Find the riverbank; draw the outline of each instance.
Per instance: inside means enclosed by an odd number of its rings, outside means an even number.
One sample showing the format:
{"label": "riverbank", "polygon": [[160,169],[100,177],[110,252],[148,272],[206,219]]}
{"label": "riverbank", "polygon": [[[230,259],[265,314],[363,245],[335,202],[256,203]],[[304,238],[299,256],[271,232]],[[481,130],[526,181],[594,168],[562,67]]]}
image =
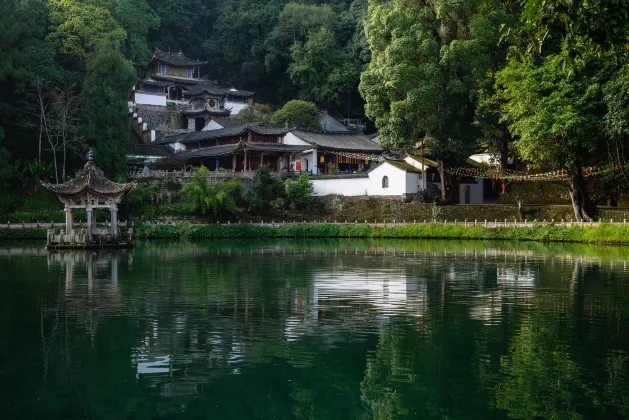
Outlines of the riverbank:
{"label": "riverbank", "polygon": [[494,240],[587,243],[629,244],[629,225],[619,224],[602,224],[595,226],[563,226],[550,224],[544,225],[501,227],[464,225],[460,224],[407,224],[380,226],[361,224],[300,223],[271,225],[237,224],[193,225],[185,223],[172,225],[138,225],[134,228],[137,239],[212,239],[231,238],[235,239],[260,238],[352,238],[449,239]]}
{"label": "riverbank", "polygon": [[[327,223],[261,224],[219,224],[197,225],[182,222],[175,224],[139,224],[134,227],[135,237],[139,239],[260,239],[283,238],[336,238],[393,239],[437,239],[523,241],[577,243],[594,244],[618,244],[629,245],[629,225],[606,223],[588,226],[548,224],[501,226],[491,223],[486,225],[430,223],[383,225]],[[0,239],[8,240],[31,239],[46,239],[46,229],[11,229],[1,228]]]}

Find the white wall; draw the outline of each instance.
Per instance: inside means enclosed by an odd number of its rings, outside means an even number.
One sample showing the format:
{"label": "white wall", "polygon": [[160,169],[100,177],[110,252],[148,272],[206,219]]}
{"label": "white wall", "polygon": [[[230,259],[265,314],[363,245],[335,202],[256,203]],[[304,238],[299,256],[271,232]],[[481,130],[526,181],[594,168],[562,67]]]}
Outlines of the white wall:
{"label": "white wall", "polygon": [[407,172],[406,175],[406,193],[409,194],[415,194],[419,192],[420,188],[420,174],[416,173]]}
{"label": "white wall", "polygon": [[203,127],[201,131],[208,131],[220,129],[225,128],[219,124],[215,121],[214,120],[210,120],[210,122]]}
{"label": "white wall", "polygon": [[314,194],[318,196],[333,195],[356,196],[363,196],[369,188],[371,183],[370,178],[364,177],[357,178],[342,178],[320,179],[311,179],[314,187]]}
{"label": "white wall", "polygon": [[[385,162],[369,173],[370,185],[367,193],[372,196],[401,196],[407,192],[407,172]],[[389,180],[389,188],[382,188],[382,181],[384,176],[387,176]],[[418,180],[419,178],[418,174],[415,174],[417,178],[417,185],[419,184]]]}
{"label": "white wall", "polygon": [[313,175],[319,175],[317,164],[317,150],[312,148],[312,151],[307,151],[295,160],[291,162],[293,169],[296,170],[296,163],[301,161],[301,171],[306,171]]}
{"label": "white wall", "polygon": [[301,139],[291,132],[290,132],[285,135],[283,142],[283,144],[292,145],[310,145],[310,144]]}
{"label": "white wall", "polygon": [[[313,149],[312,152],[305,153],[295,160],[291,162],[294,170],[296,167],[296,162],[301,161],[302,171],[307,171],[314,174],[313,170],[315,169],[317,153],[316,149]],[[285,135],[283,140],[283,144],[292,145],[308,146],[310,144],[304,141],[295,135],[291,131]]]}
{"label": "white wall", "polygon": [[231,108],[231,115],[236,115],[241,111],[249,106],[249,104],[247,103],[242,103],[226,101],[224,106],[226,110]]}
{"label": "white wall", "polygon": [[162,106],[166,107],[166,94],[156,94],[144,92],[140,92],[136,91],[135,94],[135,104],[146,105]]}
{"label": "white wall", "polygon": [[460,199],[459,204],[466,204],[465,199],[465,187],[469,185],[470,191],[470,204],[483,204],[483,182],[484,182],[482,178],[476,178],[477,184],[460,184]]}

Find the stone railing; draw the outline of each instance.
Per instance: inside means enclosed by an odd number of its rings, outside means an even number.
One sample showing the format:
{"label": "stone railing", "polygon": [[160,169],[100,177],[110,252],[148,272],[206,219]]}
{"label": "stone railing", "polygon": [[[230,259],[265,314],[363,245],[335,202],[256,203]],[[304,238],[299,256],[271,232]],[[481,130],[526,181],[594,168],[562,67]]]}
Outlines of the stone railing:
{"label": "stone railing", "polygon": [[168,179],[166,178],[175,179],[190,178],[194,176],[198,173],[208,177],[217,178],[229,178],[250,176],[254,171],[250,171],[246,173],[229,171],[188,171],[180,170],[182,171],[173,170],[175,171],[157,170],[148,170],[150,171],[132,172],[128,173],[129,177],[133,179],[148,179],[152,178],[157,179]]}

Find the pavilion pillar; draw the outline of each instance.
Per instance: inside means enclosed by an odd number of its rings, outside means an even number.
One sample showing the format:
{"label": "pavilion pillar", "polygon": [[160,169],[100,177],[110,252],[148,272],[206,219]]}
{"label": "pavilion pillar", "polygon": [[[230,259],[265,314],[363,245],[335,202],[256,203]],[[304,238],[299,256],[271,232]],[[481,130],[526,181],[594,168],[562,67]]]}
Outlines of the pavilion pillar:
{"label": "pavilion pillar", "polygon": [[243,171],[246,176],[247,170],[247,152],[245,149],[244,153],[243,170]]}
{"label": "pavilion pillar", "polygon": [[111,235],[116,236],[118,231],[117,226],[117,207],[115,206],[110,209],[111,219]]}
{"label": "pavilion pillar", "polygon": [[87,216],[87,232],[88,240],[91,240],[93,231],[92,220],[92,216],[93,210],[90,206],[86,208]]}
{"label": "pavilion pillar", "polygon": [[237,159],[236,154],[234,154],[232,160],[232,171],[234,172],[236,171],[236,167]]}
{"label": "pavilion pillar", "polygon": [[73,218],[72,209],[67,207],[64,209],[65,213],[65,222],[66,226],[65,227],[65,231],[66,235],[71,235],[73,230]]}
{"label": "pavilion pillar", "polygon": [[263,153],[261,153],[260,156],[260,164],[258,165],[262,166],[263,164]]}

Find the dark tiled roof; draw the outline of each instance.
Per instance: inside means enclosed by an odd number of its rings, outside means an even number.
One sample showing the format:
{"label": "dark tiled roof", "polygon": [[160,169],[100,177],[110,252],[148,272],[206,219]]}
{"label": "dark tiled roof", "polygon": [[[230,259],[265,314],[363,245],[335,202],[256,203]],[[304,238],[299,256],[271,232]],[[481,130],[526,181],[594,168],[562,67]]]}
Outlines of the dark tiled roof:
{"label": "dark tiled roof", "polygon": [[329,133],[315,133],[298,130],[295,130],[291,132],[301,139],[306,142],[324,149],[350,151],[368,151],[374,153],[382,152],[382,148],[367,137],[361,134],[351,133],[344,134],[340,133],[331,134]]}
{"label": "dark tiled roof", "polygon": [[242,150],[266,152],[300,152],[308,148],[308,146],[288,145],[274,143],[252,142],[240,142],[236,144],[209,147],[181,152],[182,153],[176,154],[185,158],[194,158],[209,157],[232,154]]}
{"label": "dark tiled roof", "polygon": [[150,60],[156,59],[163,62],[176,66],[193,66],[207,64],[207,61],[192,60],[186,57],[182,52],[174,53],[160,50],[156,49],[153,54],[153,58]]}
{"label": "dark tiled roof", "polygon": [[317,114],[317,118],[322,128],[326,133],[331,131],[336,132],[347,132],[348,130],[343,124],[330,115],[329,115],[327,111],[323,111]]}
{"label": "dark tiled roof", "polygon": [[216,110],[205,107],[204,109],[196,110],[187,110],[181,111],[181,114],[185,116],[199,116],[204,115],[217,116],[228,117],[231,113],[231,109],[218,109]]}
{"label": "dark tiled roof", "polygon": [[371,170],[372,171],[384,164],[387,163],[397,168],[407,172],[414,173],[421,173],[422,171],[414,166],[404,161],[388,160],[386,160],[381,162],[381,163]]}
{"label": "dark tiled roof", "polygon": [[172,76],[156,74],[152,74],[151,78],[166,81],[173,83],[179,83],[191,85],[196,85],[203,82],[203,79],[189,78]]}
{"label": "dark tiled roof", "polygon": [[170,86],[171,83],[163,81],[159,81],[150,79],[145,79],[141,80],[138,80],[138,82],[144,85],[154,86],[161,87],[165,87]]}
{"label": "dark tiled roof", "polygon": [[229,95],[243,97],[251,97],[255,95],[255,93],[250,91],[234,89],[229,89],[227,93]]}
{"label": "dark tiled roof", "polygon": [[[256,134],[265,135],[283,136],[290,130],[288,129],[278,128],[255,125],[251,126],[247,125],[235,125],[227,128],[215,130],[199,131],[188,134],[182,137],[178,136],[176,141],[183,143],[192,143],[213,140],[230,137],[239,136],[248,132],[251,131]],[[168,137],[163,140],[165,141],[172,138]],[[170,143],[175,142],[171,140]]]}
{"label": "dark tiled roof", "polygon": [[232,144],[228,145],[219,146],[204,148],[181,152],[176,155],[185,158],[194,158],[209,157],[225,155],[231,154],[238,150],[241,144]]}
{"label": "dark tiled roof", "polygon": [[98,195],[106,195],[114,196],[127,193],[134,187],[134,183],[121,184],[108,180],[100,170],[92,162],[88,162],[75,178],[63,184],[43,184],[46,189],[56,194],[63,196],[70,196],[83,195],[89,193],[94,193]]}
{"label": "dark tiled roof", "polygon": [[287,152],[301,152],[310,148],[309,146],[289,145],[275,143],[253,142],[241,142],[246,150],[261,151],[267,151],[274,152],[272,151]]}
{"label": "dark tiled roof", "polygon": [[130,143],[126,145],[126,149],[127,155],[138,156],[158,156],[162,157],[171,155],[173,151],[170,147],[165,145],[149,144],[134,144]]}
{"label": "dark tiled roof", "polygon": [[184,91],[182,95],[190,97],[198,96],[204,94],[220,96],[224,96],[228,94],[228,89],[219,86],[213,83],[200,83]]}
{"label": "dark tiled roof", "polygon": [[226,118],[214,117],[211,119],[220,125],[224,128],[228,128],[233,127],[236,125],[234,121],[230,119]]}

